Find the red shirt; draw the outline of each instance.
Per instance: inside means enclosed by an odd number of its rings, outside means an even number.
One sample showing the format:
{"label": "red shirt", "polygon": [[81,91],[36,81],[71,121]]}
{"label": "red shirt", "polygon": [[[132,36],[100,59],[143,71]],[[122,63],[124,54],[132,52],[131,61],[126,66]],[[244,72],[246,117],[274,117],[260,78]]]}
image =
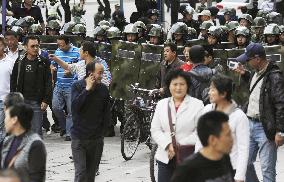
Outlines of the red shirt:
{"label": "red shirt", "polygon": [[193,66],[193,64],[189,63],[191,64],[186,63],[182,65],[181,68],[183,71],[188,72],[192,70]]}

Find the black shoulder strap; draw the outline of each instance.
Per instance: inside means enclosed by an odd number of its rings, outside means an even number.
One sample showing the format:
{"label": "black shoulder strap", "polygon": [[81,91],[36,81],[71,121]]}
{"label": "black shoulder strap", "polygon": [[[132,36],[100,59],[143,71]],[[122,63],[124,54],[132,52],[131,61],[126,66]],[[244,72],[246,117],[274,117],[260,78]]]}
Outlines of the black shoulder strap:
{"label": "black shoulder strap", "polygon": [[254,89],[259,81],[265,76],[268,71],[268,69],[266,69],[266,70],[256,81],[252,87],[249,91],[249,94],[251,94]]}

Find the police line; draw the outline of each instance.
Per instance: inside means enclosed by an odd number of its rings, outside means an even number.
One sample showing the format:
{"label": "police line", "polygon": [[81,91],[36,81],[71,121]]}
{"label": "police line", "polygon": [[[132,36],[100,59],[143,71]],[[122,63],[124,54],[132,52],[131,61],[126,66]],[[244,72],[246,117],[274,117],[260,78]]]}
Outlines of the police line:
{"label": "police line", "polygon": [[[111,43],[104,43],[94,42],[97,46],[97,55],[108,62],[112,75],[113,80],[110,88],[112,96],[118,98],[129,99],[130,97],[128,89],[128,85],[138,82],[140,86],[147,89],[151,89],[155,86],[156,76],[160,67],[160,63],[163,59],[163,45],[140,44],[118,40],[111,40]],[[245,83],[241,83],[241,79],[234,73],[230,69],[232,62],[234,62],[236,57],[243,53],[245,49],[225,49],[229,47],[234,47],[229,43],[226,42],[221,44],[218,48],[213,50],[214,62],[223,66],[225,74],[233,78],[237,89],[245,90]],[[282,59],[284,52],[283,46],[265,46],[268,59],[276,61],[283,71],[284,69],[284,65]],[[56,42],[57,36],[41,36],[41,48],[47,50],[52,54],[57,48]],[[81,42],[87,39],[77,36],[70,36],[70,39],[74,46],[80,47]],[[192,40],[188,43],[192,45],[205,45],[204,40]],[[177,53],[179,58],[184,59],[183,51],[184,47],[178,47]],[[237,100],[245,100],[245,93]]]}

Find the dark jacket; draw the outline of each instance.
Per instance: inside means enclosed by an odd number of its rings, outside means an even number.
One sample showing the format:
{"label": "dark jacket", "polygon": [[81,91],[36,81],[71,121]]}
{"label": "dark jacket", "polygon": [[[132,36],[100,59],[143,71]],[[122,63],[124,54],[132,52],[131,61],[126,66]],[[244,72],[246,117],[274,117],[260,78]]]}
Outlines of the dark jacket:
{"label": "dark jacket", "polygon": [[[37,71],[37,79],[35,80],[30,80],[36,82],[37,90],[37,91],[39,98],[38,102],[40,103],[43,102],[47,103],[51,103],[52,89],[52,84],[50,66],[50,61],[42,56],[38,56],[37,60],[38,64]],[[26,55],[23,55],[18,58],[15,63],[13,69],[10,82],[10,88],[11,92],[19,92],[23,93],[24,83],[25,66],[24,62],[26,61]]]}
{"label": "dark jacket", "polygon": [[160,66],[160,70],[157,75],[157,78],[155,87],[158,88],[164,88],[166,87],[165,82],[166,74],[171,71],[177,69],[181,68],[181,66],[185,63],[182,61],[177,57],[169,66],[165,60],[161,62]]}
{"label": "dark jacket", "polygon": [[86,91],[86,83],[85,79],[82,79],[73,83],[71,87],[72,105],[71,104],[72,111],[72,115],[73,125],[71,129],[71,134],[73,139],[87,140],[91,139],[95,139],[103,137],[106,130],[109,124],[110,120],[110,98],[108,88],[104,84],[100,83],[95,86],[94,90],[90,91]]}
{"label": "dark jacket", "polygon": [[[259,104],[260,120],[261,121],[266,135],[269,140],[274,140],[276,132],[284,132],[284,78],[282,72],[278,66],[274,63],[270,62],[267,68],[267,73],[263,78],[263,82],[261,88]],[[246,74],[242,76],[245,81],[251,82],[252,77],[254,73],[250,74],[248,71]],[[247,106],[245,110],[245,114],[246,112]]]}
{"label": "dark jacket", "polygon": [[214,70],[203,64],[197,64],[199,65],[195,65],[193,68],[189,73],[189,74],[191,78],[192,86],[190,86],[190,93],[189,93],[191,96],[201,100],[205,103],[203,104],[209,104],[208,90],[212,76],[215,74]]}

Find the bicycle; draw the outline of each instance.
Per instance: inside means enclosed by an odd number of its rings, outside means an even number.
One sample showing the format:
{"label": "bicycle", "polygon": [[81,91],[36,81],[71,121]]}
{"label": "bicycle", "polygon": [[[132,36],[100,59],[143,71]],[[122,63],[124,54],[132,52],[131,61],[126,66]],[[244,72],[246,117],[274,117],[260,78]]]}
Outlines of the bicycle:
{"label": "bicycle", "polygon": [[158,98],[157,96],[160,90],[157,89],[151,90],[140,88],[138,82],[134,85],[130,85],[130,91],[135,94],[135,98],[132,100],[130,100],[126,107],[127,111],[127,117],[126,121],[124,125],[123,132],[121,138],[121,151],[122,155],[125,160],[130,160],[134,155],[137,149],[139,144],[144,142],[151,150],[152,144],[150,134],[150,130],[151,122],[155,108]]}

